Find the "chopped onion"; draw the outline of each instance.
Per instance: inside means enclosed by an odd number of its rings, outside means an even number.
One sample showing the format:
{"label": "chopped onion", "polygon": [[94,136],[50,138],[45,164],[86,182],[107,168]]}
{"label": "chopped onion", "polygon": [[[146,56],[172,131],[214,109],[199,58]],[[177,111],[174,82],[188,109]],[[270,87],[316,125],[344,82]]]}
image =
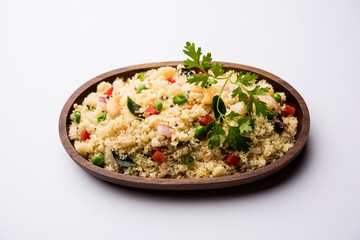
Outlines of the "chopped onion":
{"label": "chopped onion", "polygon": [[261,154],[262,152],[262,151],[261,147],[252,147],[254,148],[250,148],[249,151],[252,153],[257,154]]}
{"label": "chopped onion", "polygon": [[170,137],[172,134],[171,128],[167,126],[162,125],[158,125],[157,127],[157,131],[162,135]]}
{"label": "chopped onion", "polygon": [[101,107],[104,109],[106,108],[107,98],[103,97],[104,96],[99,96],[99,99]]}
{"label": "chopped onion", "polygon": [[278,102],[271,96],[267,95],[263,95],[265,96],[263,97],[267,99],[269,104],[272,106],[278,106]]}

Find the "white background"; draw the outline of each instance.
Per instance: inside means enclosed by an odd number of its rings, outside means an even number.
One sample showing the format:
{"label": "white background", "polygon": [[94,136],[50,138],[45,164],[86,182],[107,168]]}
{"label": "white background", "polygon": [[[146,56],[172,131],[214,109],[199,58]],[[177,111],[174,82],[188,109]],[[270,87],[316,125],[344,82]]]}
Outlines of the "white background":
{"label": "white background", "polygon": [[[1,162],[0,239],[276,239],[360,239],[360,182],[359,125],[360,9],[359,1],[166,1],[19,1],[1,0],[0,5],[0,51],[1,111],[0,156]],[[72,92],[89,79],[112,69],[141,63],[184,59],[183,48],[186,41],[191,41],[202,47],[205,52],[212,52],[215,60],[251,65],[274,73],[294,86],[306,100],[311,114],[311,129],[307,146],[297,161],[280,173],[263,181],[246,186],[213,191],[187,192],[159,192],[125,188],[105,183],[87,174],[74,163],[63,149],[58,136],[58,118],[62,107]]]}

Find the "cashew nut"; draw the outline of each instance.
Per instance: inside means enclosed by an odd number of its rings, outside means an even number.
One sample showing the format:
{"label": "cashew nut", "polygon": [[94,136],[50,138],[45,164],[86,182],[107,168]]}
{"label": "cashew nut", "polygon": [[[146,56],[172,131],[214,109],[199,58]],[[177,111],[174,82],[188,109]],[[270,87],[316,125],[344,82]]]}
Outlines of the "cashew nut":
{"label": "cashew nut", "polygon": [[121,112],[120,109],[119,101],[121,96],[120,95],[116,95],[118,96],[113,97],[108,101],[106,105],[106,109],[108,113],[109,116],[114,119],[115,118],[119,116]]}
{"label": "cashew nut", "polygon": [[213,97],[213,93],[211,93],[208,89],[204,89],[204,97],[201,102],[204,105],[210,105],[212,102]]}

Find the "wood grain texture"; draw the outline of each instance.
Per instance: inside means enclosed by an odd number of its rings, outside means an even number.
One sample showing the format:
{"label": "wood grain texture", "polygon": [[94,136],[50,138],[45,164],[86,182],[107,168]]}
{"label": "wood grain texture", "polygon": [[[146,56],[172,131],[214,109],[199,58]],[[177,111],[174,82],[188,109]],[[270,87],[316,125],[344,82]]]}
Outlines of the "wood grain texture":
{"label": "wood grain texture", "polygon": [[62,144],[69,155],[78,165],[91,174],[101,179],[115,184],[138,188],[162,190],[191,190],[212,189],[228,187],[245,184],[263,179],[281,170],[297,157],[305,145],[308,135],[310,127],[310,115],[306,103],[298,92],[289,84],[280,78],[266,71],[249,66],[234,63],[220,62],[224,67],[225,70],[231,70],[247,72],[248,71],[258,74],[260,79],[264,79],[274,86],[274,91],[285,92],[289,104],[297,109],[295,115],[298,119],[298,130],[295,137],[296,141],[292,149],[279,159],[264,167],[248,172],[235,175],[212,178],[190,179],[172,179],[148,178],[126,175],[109,171],[94,165],[77,153],[73,146],[73,142],[68,138],[68,131],[71,121],[69,117],[72,111],[72,107],[74,103],[81,104],[84,98],[91,92],[96,91],[96,85],[102,81],[112,82],[118,77],[128,78],[139,72],[164,66],[171,66],[175,67],[184,62],[176,61],[169,62],[160,62],[137,65],[121,68],[105,73],[94,78],[84,84],[75,91],[66,102],[61,112],[59,122],[59,133]]}

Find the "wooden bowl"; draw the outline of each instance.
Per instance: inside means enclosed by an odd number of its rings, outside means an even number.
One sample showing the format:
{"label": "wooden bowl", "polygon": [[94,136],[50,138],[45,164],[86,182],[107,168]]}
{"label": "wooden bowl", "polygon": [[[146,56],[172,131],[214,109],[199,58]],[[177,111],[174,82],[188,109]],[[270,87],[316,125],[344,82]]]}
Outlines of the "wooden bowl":
{"label": "wooden bowl", "polygon": [[224,70],[249,71],[258,74],[260,79],[265,79],[273,86],[275,91],[285,92],[289,104],[296,108],[296,116],[298,119],[298,124],[297,133],[295,137],[296,141],[292,149],[279,159],[264,167],[248,172],[235,175],[212,178],[188,179],[174,179],[148,178],[128,175],[112,172],[92,164],[75,150],[73,143],[68,136],[68,131],[71,121],[69,117],[74,103],[81,104],[84,98],[91,92],[96,91],[96,86],[102,81],[112,82],[118,77],[122,77],[126,79],[133,76],[136,73],[164,66],[171,66],[175,67],[184,62],[176,61],[162,62],[137,65],[121,68],[105,73],[94,78],[87,82],[75,91],[66,102],[62,110],[59,121],[59,132],[62,144],[69,155],[77,164],[91,174],[101,179],[115,184],[138,188],[162,190],[189,190],[214,189],[228,187],[245,184],[263,179],[277,172],[283,168],[296,158],[303,148],[307,139],[310,127],[310,117],[308,109],[305,102],[299,93],[295,89],[282,79],[270,73],[260,69],[249,66],[225,62],[221,62],[224,66]]}

